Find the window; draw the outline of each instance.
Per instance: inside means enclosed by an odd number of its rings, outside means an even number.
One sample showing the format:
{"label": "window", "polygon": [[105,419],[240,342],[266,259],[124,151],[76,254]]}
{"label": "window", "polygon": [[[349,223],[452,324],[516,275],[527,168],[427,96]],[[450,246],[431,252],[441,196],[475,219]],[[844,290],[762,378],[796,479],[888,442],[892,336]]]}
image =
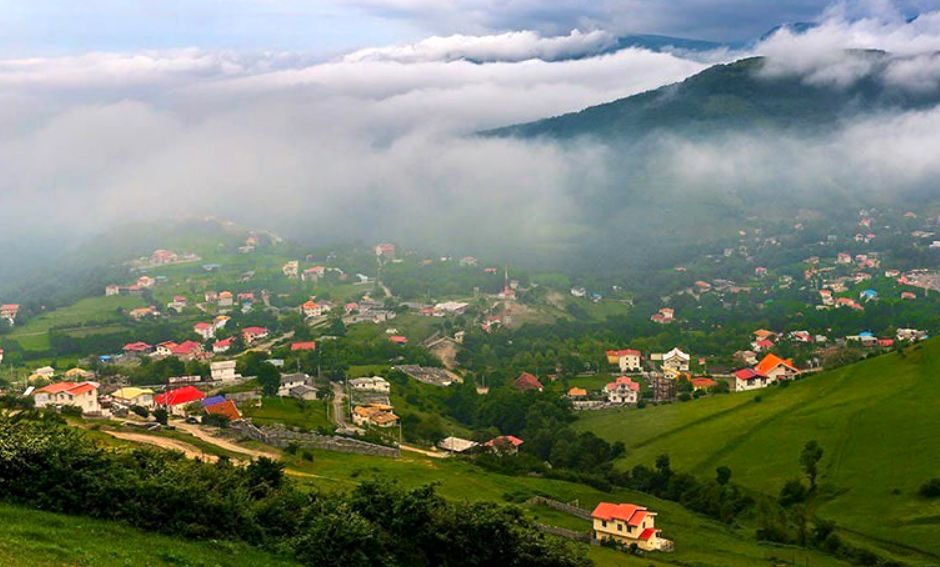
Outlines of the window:
{"label": "window", "polygon": [[607,527],[607,522],[606,520],[602,520],[602,525],[603,527]]}
{"label": "window", "polygon": [[618,524],[617,527],[619,529],[617,530],[622,532],[623,530],[623,524]]}

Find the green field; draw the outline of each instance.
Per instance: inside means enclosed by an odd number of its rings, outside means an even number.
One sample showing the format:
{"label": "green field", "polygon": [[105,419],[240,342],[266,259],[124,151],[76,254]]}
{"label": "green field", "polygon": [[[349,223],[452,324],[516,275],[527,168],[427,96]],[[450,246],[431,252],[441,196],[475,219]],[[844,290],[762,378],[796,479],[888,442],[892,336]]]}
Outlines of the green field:
{"label": "green field", "polygon": [[[847,564],[813,551],[759,544],[754,539],[752,529],[730,527],[689,512],[677,504],[628,490],[605,493],[583,485],[563,481],[523,476],[505,476],[491,472],[459,459],[431,459],[405,452],[400,459],[370,457],[315,450],[313,464],[292,457],[289,467],[309,476],[295,477],[303,483],[321,490],[346,490],[365,479],[378,478],[394,480],[407,487],[436,483],[440,494],[450,499],[461,501],[523,501],[534,495],[542,495],[568,502],[577,500],[580,507],[591,509],[600,501],[633,502],[648,506],[659,513],[656,526],[664,530],[663,535],[676,541],[676,552],[669,554],[653,554],[640,559],[613,550],[582,545],[582,549],[600,566],[627,565],[693,565],[701,567],[748,567],[756,565],[788,565],[843,566]],[[528,515],[542,523],[588,532],[588,522],[542,507],[523,505]]]}
{"label": "green field", "polygon": [[250,417],[255,424],[262,425],[268,425],[274,423],[280,423],[290,427],[298,427],[305,430],[314,430],[320,427],[333,427],[327,416],[327,400],[304,401],[292,398],[264,397],[260,407],[254,407],[249,404],[244,404],[241,408],[245,417]]}
{"label": "green field", "polygon": [[0,503],[0,523],[3,527],[0,539],[0,566],[129,566],[133,565],[210,567],[221,566],[286,566],[297,564],[238,543],[214,541],[198,542],[181,540],[144,532],[116,523],[38,511]]}
{"label": "green field", "polygon": [[711,477],[716,467],[724,464],[732,469],[736,483],[775,496],[787,480],[801,476],[798,459],[803,443],[815,438],[826,451],[821,465],[818,516],[834,520],[850,536],[917,564],[940,564],[940,501],[925,501],[916,494],[919,485],[930,478],[940,476],[940,421],[936,420],[940,403],[940,342],[935,340],[900,354],[891,354],[806,378],[785,388],[773,387],[762,391],[709,397],[700,400],[638,410],[626,409],[584,414],[575,426],[627,444],[627,454],[619,464],[627,468],[639,463],[651,464],[657,455],[668,453],[675,468]]}
{"label": "green field", "polygon": [[18,342],[25,351],[44,351],[50,348],[48,331],[53,327],[74,329],[72,333],[77,336],[105,332],[121,331],[125,326],[116,323],[125,322],[125,317],[118,313],[117,309],[122,308],[128,310],[145,305],[142,298],[133,296],[101,296],[81,300],[72,305],[42,314],[32,319],[24,325],[14,329],[6,338]]}

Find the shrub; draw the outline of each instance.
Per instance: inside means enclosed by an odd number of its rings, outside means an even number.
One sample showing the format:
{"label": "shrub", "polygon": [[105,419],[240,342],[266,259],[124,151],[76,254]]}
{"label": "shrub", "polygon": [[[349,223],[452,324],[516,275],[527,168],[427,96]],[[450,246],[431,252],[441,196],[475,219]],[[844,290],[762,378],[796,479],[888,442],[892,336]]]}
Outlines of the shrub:
{"label": "shrub", "polygon": [[149,418],[150,412],[147,408],[137,405],[129,407],[129,411],[143,418]]}
{"label": "shrub", "polygon": [[940,497],[940,478],[934,478],[929,480],[921,485],[918,491],[919,495],[925,498],[931,499]]}

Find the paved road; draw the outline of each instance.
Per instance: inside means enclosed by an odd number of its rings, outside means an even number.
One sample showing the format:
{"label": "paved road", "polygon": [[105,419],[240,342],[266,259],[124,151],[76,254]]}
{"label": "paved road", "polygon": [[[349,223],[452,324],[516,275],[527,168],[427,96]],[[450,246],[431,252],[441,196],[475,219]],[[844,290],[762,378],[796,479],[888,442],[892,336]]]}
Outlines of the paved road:
{"label": "paved road", "polygon": [[348,428],[345,412],[345,390],[342,384],[335,382],[331,383],[333,394],[333,398],[332,402],[333,406],[333,420],[340,429],[344,429]]}

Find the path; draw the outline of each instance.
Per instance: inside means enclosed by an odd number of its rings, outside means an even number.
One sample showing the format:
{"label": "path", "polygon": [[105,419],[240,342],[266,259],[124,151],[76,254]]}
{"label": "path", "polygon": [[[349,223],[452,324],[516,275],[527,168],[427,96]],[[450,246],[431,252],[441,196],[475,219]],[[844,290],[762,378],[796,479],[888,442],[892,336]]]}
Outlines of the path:
{"label": "path", "polygon": [[400,447],[401,450],[420,454],[428,457],[440,459],[449,458],[450,454],[437,451],[434,451],[423,449],[405,444],[401,444]]}
{"label": "path", "polygon": [[200,459],[209,462],[216,462],[218,457],[204,452],[198,448],[190,444],[173,439],[145,434],[124,432],[107,430],[102,430],[107,434],[118,439],[139,443],[153,445],[161,448],[179,451],[183,453],[187,458]]}
{"label": "path", "polygon": [[263,343],[261,343],[246,350],[246,352],[251,352],[268,351],[276,343],[283,340],[291,339],[294,335],[294,330],[277,337],[273,338]]}
{"label": "path", "polygon": [[179,430],[184,431],[205,442],[213,445],[221,449],[255,458],[266,457],[273,460],[277,460],[281,457],[276,453],[269,451],[260,450],[244,447],[226,439],[215,436],[195,424],[179,423],[174,422],[173,425]]}

